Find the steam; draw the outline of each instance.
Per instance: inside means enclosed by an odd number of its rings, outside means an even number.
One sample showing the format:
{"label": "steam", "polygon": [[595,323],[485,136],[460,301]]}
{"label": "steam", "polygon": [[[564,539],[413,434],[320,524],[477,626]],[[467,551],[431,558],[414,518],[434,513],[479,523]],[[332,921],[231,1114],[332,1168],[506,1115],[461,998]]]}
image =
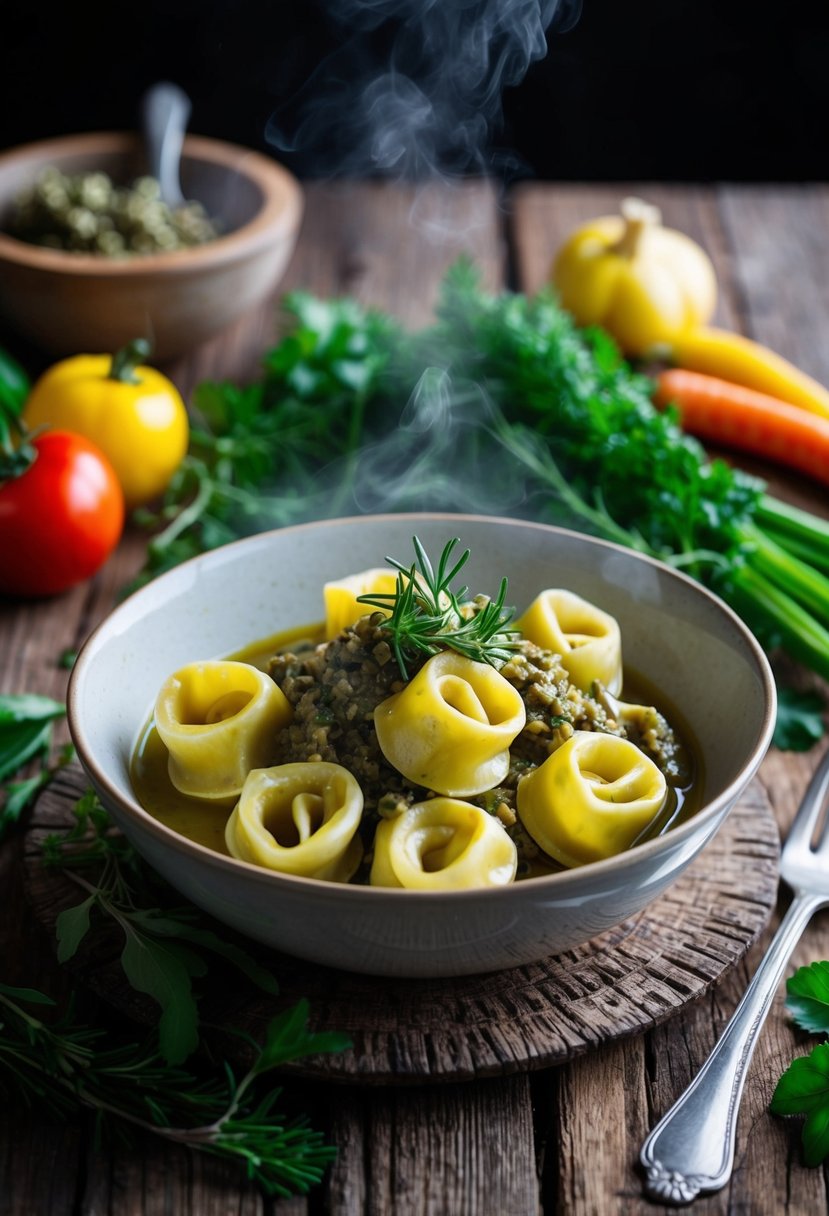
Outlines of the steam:
{"label": "steam", "polygon": [[569,28],[578,18],[582,0],[329,0],[327,11],[342,32],[343,45],[322,61],[294,98],[271,117],[266,136],[278,151],[298,156],[312,173],[323,176],[394,176],[403,179],[446,178],[471,174],[508,174],[518,166],[514,154],[490,143],[502,124],[502,91],[521,82],[531,64],[547,53],[546,33],[554,23],[557,30]]}
{"label": "steam", "polygon": [[423,510],[511,516],[537,515],[540,506],[527,495],[525,457],[501,438],[507,426],[502,414],[482,387],[465,379],[457,380],[443,368],[429,367],[422,374],[396,426],[382,437],[323,469],[303,494],[305,518],[391,513]]}
{"label": "steam", "polygon": [[359,452],[353,480],[354,509],[361,513],[379,513],[422,509],[425,503],[431,509],[463,512],[505,514],[514,513],[525,500],[523,480],[509,477],[505,450],[497,437],[495,408],[480,386],[469,383],[458,394],[447,371],[431,367],[423,373],[401,417],[397,431]]}
{"label": "steam", "polygon": [[[297,157],[297,171],[325,177],[387,177],[416,183],[410,214],[411,227],[434,246],[456,247],[489,218],[482,201],[480,218],[464,208],[464,231],[459,233],[449,200],[454,191],[429,191],[429,183],[456,186],[466,176],[497,178],[506,183],[521,167],[515,153],[494,143],[503,126],[503,90],[520,84],[531,64],[546,55],[548,31],[572,27],[580,14],[581,0],[328,0],[326,10],[340,30],[342,45],[319,64],[295,97],[272,116],[266,135],[277,151]],[[423,373],[394,431],[325,470],[305,500],[310,517],[419,510],[512,515],[531,513],[521,458],[503,442],[504,420],[482,387],[470,382],[454,382],[449,372],[433,366]]]}

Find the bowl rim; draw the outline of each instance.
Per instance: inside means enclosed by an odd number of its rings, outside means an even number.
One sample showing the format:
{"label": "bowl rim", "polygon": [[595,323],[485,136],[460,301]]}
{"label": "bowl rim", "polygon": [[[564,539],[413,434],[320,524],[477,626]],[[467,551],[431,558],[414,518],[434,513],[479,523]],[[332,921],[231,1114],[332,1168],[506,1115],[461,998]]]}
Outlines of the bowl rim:
{"label": "bowl rim", "polygon": [[[262,190],[263,204],[248,223],[201,245],[165,253],[141,254],[122,259],[93,254],[48,249],[22,241],[0,230],[0,259],[18,266],[48,272],[95,278],[138,278],[151,273],[182,274],[198,268],[220,267],[273,242],[274,228],[289,230],[298,225],[303,213],[303,191],[299,180],[282,164],[253,149],[204,136],[187,134],[184,141],[183,156],[208,162],[237,172],[253,181]],[[140,143],[140,134],[128,131],[98,131],[35,141],[0,152],[0,173],[8,165],[30,159],[47,165],[50,158],[73,152],[93,154],[129,151]]]}
{"label": "bowl rim", "polygon": [[[484,895],[489,899],[505,899],[518,887],[565,892],[583,882],[585,875],[605,876],[661,854],[670,842],[679,845],[721,814],[722,810],[755,775],[770,745],[776,718],[776,686],[770,663],[756,638],[735,611],[718,596],[679,569],[620,544],[560,526],[502,516],[444,512],[400,512],[315,520],[257,533],[188,559],[132,593],[97,625],[83,642],[71,671],[67,691],[67,724],[78,756],[86,772],[129,817],[139,820],[162,844],[228,874],[246,874],[256,884],[288,883],[288,889],[325,898],[411,899],[413,894],[421,901],[473,901]],[[103,637],[122,617],[135,611],[135,601],[157,595],[164,585],[188,579],[188,571],[222,553],[265,545],[276,535],[299,533],[324,526],[352,526],[368,519],[376,523],[408,521],[453,521],[518,526],[591,544],[652,566],[707,601],[736,628],[756,665],[765,695],[765,708],[758,736],[738,776],[704,808],[663,835],[641,843],[612,857],[551,874],[533,877],[499,887],[421,891],[336,882],[273,871],[215,851],[176,832],[149,814],[134,796],[128,802],[94,758],[79,722],[81,692],[85,671]]]}

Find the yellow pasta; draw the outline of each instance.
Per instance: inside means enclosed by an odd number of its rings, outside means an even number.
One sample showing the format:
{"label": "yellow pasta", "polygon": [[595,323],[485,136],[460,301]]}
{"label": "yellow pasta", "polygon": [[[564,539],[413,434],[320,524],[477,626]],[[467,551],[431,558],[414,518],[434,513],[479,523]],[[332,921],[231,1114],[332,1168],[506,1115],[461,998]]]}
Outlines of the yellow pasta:
{"label": "yellow pasta", "polygon": [[419,890],[454,890],[506,885],[514,880],[517,864],[517,848],[498,820],[482,809],[458,799],[436,796],[381,821],[376,830],[370,880],[371,885]]}
{"label": "yellow pasta", "polygon": [[629,848],[666,803],[667,781],[656,765],[631,742],[620,737],[591,731],[578,731],[538,767],[520,781],[517,790],[517,813],[530,835],[547,854],[568,868],[603,859]]}
{"label": "yellow pasta", "polygon": [[375,728],[380,748],[390,764],[413,783],[441,794],[457,797],[472,795],[491,789],[504,779],[509,769],[509,746],[525,724],[526,710],[518,691],[490,665],[476,662],[448,649],[430,658],[402,691],[384,700],[374,711]]}
{"label": "yellow pasta", "polygon": [[573,684],[583,691],[589,692],[594,681],[598,680],[615,696],[622,688],[622,652],[619,625],[612,616],[570,591],[558,589],[549,589],[540,593],[514,625],[525,637],[540,647],[558,654]]}
{"label": "yellow pasta", "polygon": [[331,640],[361,617],[381,609],[357,602],[357,597],[366,594],[394,594],[397,577],[396,572],[386,567],[369,569],[323,585],[325,611],[325,631],[327,640]]}
{"label": "yellow pasta", "polygon": [[322,762],[288,764],[252,771],[245,782],[239,800],[228,821],[225,834],[226,844],[232,856],[279,872],[334,881],[348,882],[360,864],[363,850],[358,831],[363,808],[363,795],[355,778],[341,765]]}
{"label": "yellow pasta", "polygon": [[178,670],[165,681],[155,702],[155,722],[158,733],[168,752],[168,772],[173,785],[186,795],[219,802],[235,802],[249,770],[270,763],[273,757],[277,732],[291,720],[292,710],[287,698],[267,674],[247,663],[225,660],[195,662]]}

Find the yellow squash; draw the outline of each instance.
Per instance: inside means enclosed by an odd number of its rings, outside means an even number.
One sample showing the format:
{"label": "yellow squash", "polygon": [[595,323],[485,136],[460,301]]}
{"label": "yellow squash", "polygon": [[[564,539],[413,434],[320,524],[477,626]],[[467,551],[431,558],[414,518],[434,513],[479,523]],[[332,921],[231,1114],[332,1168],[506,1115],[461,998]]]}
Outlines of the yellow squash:
{"label": "yellow squash", "polygon": [[78,355],[62,360],[46,370],[34,384],[23,413],[26,424],[31,428],[47,425],[81,434],[96,444],[109,459],[123,488],[126,505],[130,510],[161,495],[186,454],[189,440],[188,411],[176,387],[161,372],[138,361],[149,356],[149,345],[139,339],[114,355]]}
{"label": "yellow squash", "polygon": [[612,335],[627,356],[639,356],[687,331],[706,324],[714,314],[718,290],[712,262],[702,248],[687,235],[662,226],[659,209],[632,197],[621,202],[621,215],[597,217],[575,230],[558,251],[552,269],[552,280],[564,309],[571,313],[579,325],[601,325]]}

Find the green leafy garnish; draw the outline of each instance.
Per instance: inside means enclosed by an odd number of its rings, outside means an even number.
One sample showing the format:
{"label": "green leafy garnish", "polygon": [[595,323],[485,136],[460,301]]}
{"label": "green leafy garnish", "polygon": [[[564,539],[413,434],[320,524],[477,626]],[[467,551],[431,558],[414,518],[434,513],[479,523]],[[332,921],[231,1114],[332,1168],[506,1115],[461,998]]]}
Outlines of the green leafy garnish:
{"label": "green leafy garnish", "polygon": [[819,1044],[808,1056],[794,1060],[779,1079],[770,1104],[771,1113],[779,1115],[806,1115],[802,1136],[805,1163],[810,1166],[818,1166],[829,1154],[829,1044]]}
{"label": "green leafy garnish", "polygon": [[142,862],[125,838],[113,830],[108,814],[91,790],[74,806],[75,824],[68,833],[48,835],[43,844],[45,863],[62,869],[86,894],[80,903],[60,913],[56,923],[59,962],[73,958],[91,927],[93,914],[105,917],[117,927],[123,939],[120,961],[126,979],[135,990],[151,998],[159,1007],[158,1050],[169,1064],[181,1064],[199,1044],[198,1005],[192,982],[207,975],[211,955],[223,959],[263,990],[275,994],[278,988],[272,975],[262,967],[239,945],[219,936],[203,922],[195,908],[171,904],[171,891]]}
{"label": "green leafy garnish", "polygon": [[453,592],[450,586],[470,558],[470,550],[466,549],[450,568],[453,550],[460,538],[452,538],[444,547],[435,570],[419,538],[412,539],[417,561],[408,567],[393,557],[386,557],[386,561],[398,571],[395,592],[370,594],[357,597],[357,602],[391,611],[381,627],[391,635],[391,644],[403,678],[408,680],[408,663],[418,655],[433,655],[448,648],[472,660],[496,665],[507,660],[518,643],[518,633],[507,628],[514,612],[504,607],[508,580],[502,579],[497,597],[476,605],[467,603],[468,587]]}
{"label": "green leafy garnish", "polygon": [[795,1022],[802,1028],[811,1032],[829,1034],[829,961],[820,961],[799,968],[786,982],[787,996],[786,1007],[791,1013]]}
{"label": "green leafy garnish", "polygon": [[778,702],[777,717],[772,743],[781,750],[806,751],[823,737],[824,730],[823,716],[827,705],[818,691],[804,691],[777,685]]}
{"label": "green leafy garnish", "polygon": [[4,349],[0,349],[0,405],[7,413],[20,414],[31,389],[31,383],[27,374],[20,364]]}
{"label": "green leafy garnish", "polygon": [[[815,1047],[809,1055],[793,1061],[778,1080],[770,1105],[771,1112],[778,1115],[807,1115],[802,1131],[804,1161],[811,1166],[819,1165],[829,1154],[829,1044],[824,1043]],[[786,1006],[798,1026],[812,1033],[829,1034],[829,961],[820,961],[799,968],[786,982],[787,994]]]}
{"label": "green leafy garnish", "polygon": [[336,1152],[304,1118],[286,1119],[275,1108],[283,1090],[263,1087],[263,1077],[288,1061],[316,1054],[342,1051],[351,1045],[346,1036],[334,1032],[316,1033],[308,1028],[308,1004],[303,1000],[271,1020],[262,1045],[245,1035],[254,1057],[250,1068],[238,1080],[230,1065],[193,1071],[164,1062],[152,1050],[135,1043],[112,1043],[104,1030],[87,1027],[72,1017],[72,1010],[49,1025],[43,1019],[53,1001],[40,991],[0,984],[0,1091],[10,1098],[41,1104],[64,1118],[85,1109],[96,1112],[102,1133],[114,1118],[120,1134],[134,1127],[181,1145],[238,1163],[266,1194],[282,1196],[305,1193],[319,1181]]}
{"label": "green leafy garnish", "polygon": [[[64,747],[55,762],[50,764],[49,759],[53,743],[53,723],[65,714],[64,704],[48,697],[32,694],[9,694],[0,697],[0,838],[15,823],[41,790],[50,782],[56,771],[69,761],[74,753],[71,746]],[[35,774],[17,781],[8,780],[33,760],[40,758],[40,770]]]}

